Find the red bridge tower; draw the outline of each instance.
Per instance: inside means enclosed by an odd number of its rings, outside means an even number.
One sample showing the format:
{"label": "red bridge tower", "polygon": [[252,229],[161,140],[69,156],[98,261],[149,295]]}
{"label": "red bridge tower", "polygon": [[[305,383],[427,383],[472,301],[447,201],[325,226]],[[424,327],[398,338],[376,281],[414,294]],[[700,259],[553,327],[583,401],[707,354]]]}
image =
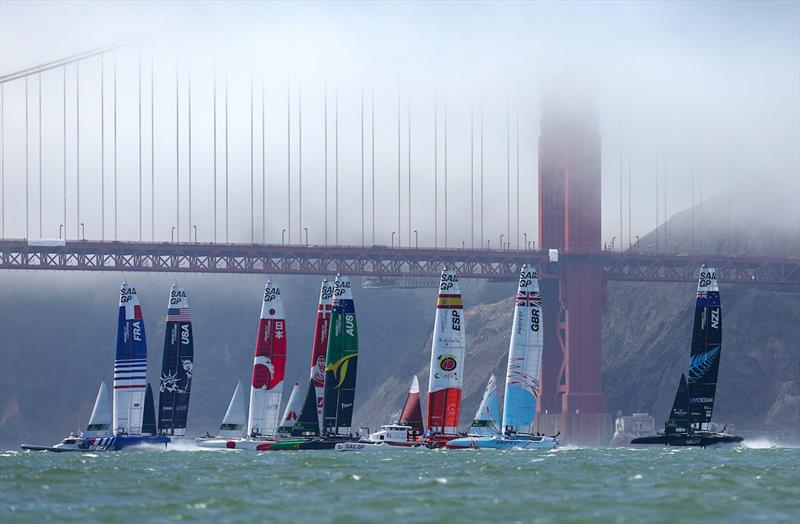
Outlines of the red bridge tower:
{"label": "red bridge tower", "polygon": [[556,249],[563,255],[557,263],[559,280],[542,280],[545,331],[540,409],[540,431],[561,431],[565,439],[573,443],[607,443],[610,436],[610,417],[606,414],[601,374],[601,351],[602,313],[606,290],[601,262],[593,254],[601,250],[601,151],[596,106],[586,99],[550,96],[543,100],[539,146],[539,246],[541,250]]}

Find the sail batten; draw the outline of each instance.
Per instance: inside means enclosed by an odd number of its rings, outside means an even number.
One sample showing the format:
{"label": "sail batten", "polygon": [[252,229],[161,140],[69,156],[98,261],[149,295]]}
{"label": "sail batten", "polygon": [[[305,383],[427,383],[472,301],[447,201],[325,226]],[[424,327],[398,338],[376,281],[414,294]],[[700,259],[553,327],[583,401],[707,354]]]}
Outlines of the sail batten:
{"label": "sail batten", "polygon": [[689,421],[692,429],[706,429],[712,418],[722,344],[722,320],[720,296],[715,269],[702,266],[699,273],[691,350],[687,381],[689,402]]}
{"label": "sail batten", "polygon": [[326,370],[324,386],[323,418],[324,434],[345,435],[351,432],[352,417],[357,373],[358,349],[358,331],[351,285],[349,277],[337,275],[334,284],[333,306],[330,321],[326,359]]}
{"label": "sail batten", "polygon": [[430,431],[448,434],[456,432],[459,424],[465,355],[464,316],[459,280],[455,272],[445,269],[441,274],[432,342],[429,384],[427,424]]}
{"label": "sail batten", "polygon": [[118,324],[113,385],[113,433],[118,434],[141,435],[147,375],[147,348],[144,322],[138,296],[135,288],[124,281],[121,287],[118,314]]}
{"label": "sail batten", "polygon": [[504,432],[529,432],[534,419],[540,388],[543,339],[541,320],[541,296],[536,270],[524,265],[521,270],[515,304],[514,316],[510,341],[504,395],[502,428]]}
{"label": "sail batten", "polygon": [[191,311],[187,295],[183,288],[173,285],[170,290],[170,295],[168,300],[162,366],[159,388],[158,426],[160,434],[184,435],[186,428],[194,362],[193,329],[191,319]]}
{"label": "sail batten", "polygon": [[265,286],[255,350],[251,385],[248,424],[248,434],[252,437],[271,436],[276,434],[280,415],[279,410],[284,378],[286,355],[286,323],[280,288],[268,280]]}
{"label": "sail batten", "polygon": [[299,417],[292,430],[293,435],[319,435],[322,424],[327,349],[334,290],[333,285],[323,278],[320,290],[315,327],[315,333],[313,345],[308,388],[301,409]]}

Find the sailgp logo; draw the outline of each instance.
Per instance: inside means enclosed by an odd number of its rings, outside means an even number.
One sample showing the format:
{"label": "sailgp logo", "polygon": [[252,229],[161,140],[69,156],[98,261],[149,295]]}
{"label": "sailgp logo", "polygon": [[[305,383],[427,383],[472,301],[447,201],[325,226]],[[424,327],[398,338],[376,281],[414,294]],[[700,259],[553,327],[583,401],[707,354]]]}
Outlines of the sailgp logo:
{"label": "sailgp logo", "polygon": [[690,358],[689,376],[688,379],[689,383],[693,383],[698,381],[706,375],[712,368],[720,352],[720,347],[718,346],[708,351],[695,355]]}

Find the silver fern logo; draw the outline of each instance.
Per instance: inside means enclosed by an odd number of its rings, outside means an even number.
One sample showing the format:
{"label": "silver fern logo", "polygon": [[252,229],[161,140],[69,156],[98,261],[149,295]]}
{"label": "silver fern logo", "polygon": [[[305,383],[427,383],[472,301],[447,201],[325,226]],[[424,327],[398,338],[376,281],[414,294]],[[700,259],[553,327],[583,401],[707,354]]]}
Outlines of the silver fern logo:
{"label": "silver fern logo", "polygon": [[718,346],[708,351],[691,357],[690,358],[690,363],[688,381],[690,383],[696,382],[706,375],[713,366],[720,352],[720,347]]}

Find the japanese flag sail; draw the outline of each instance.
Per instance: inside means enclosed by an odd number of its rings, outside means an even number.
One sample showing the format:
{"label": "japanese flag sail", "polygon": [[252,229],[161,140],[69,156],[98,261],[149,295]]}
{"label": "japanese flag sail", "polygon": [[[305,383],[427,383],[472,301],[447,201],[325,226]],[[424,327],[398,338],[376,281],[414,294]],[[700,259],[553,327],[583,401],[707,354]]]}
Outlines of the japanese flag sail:
{"label": "japanese flag sail", "polygon": [[523,264],[520,274],[510,341],[503,406],[502,432],[528,432],[535,416],[537,399],[540,393],[541,370],[543,346],[543,337],[541,319],[541,296],[536,270]]}
{"label": "japanese flag sail", "polygon": [[464,314],[459,282],[455,272],[444,269],[441,274],[432,343],[429,383],[428,406],[428,426],[430,430],[446,433],[456,433],[459,422],[465,355]]}
{"label": "japanese flag sail", "polygon": [[120,434],[140,435],[142,426],[145,394],[147,382],[147,349],[144,322],[136,288],[125,282],[121,285],[118,313],[118,323],[113,388],[113,432]]}
{"label": "japanese flag sail", "polygon": [[284,378],[286,355],[286,323],[280,288],[267,280],[264,292],[254,359],[250,396],[248,427],[248,435],[253,436],[276,435],[280,414],[279,410]]}
{"label": "japanese flag sail", "polygon": [[323,279],[320,290],[316,320],[310,371],[310,379],[304,402],[301,407],[300,415],[293,428],[294,434],[319,434],[322,423],[327,348],[334,290],[333,284],[325,279]]}

